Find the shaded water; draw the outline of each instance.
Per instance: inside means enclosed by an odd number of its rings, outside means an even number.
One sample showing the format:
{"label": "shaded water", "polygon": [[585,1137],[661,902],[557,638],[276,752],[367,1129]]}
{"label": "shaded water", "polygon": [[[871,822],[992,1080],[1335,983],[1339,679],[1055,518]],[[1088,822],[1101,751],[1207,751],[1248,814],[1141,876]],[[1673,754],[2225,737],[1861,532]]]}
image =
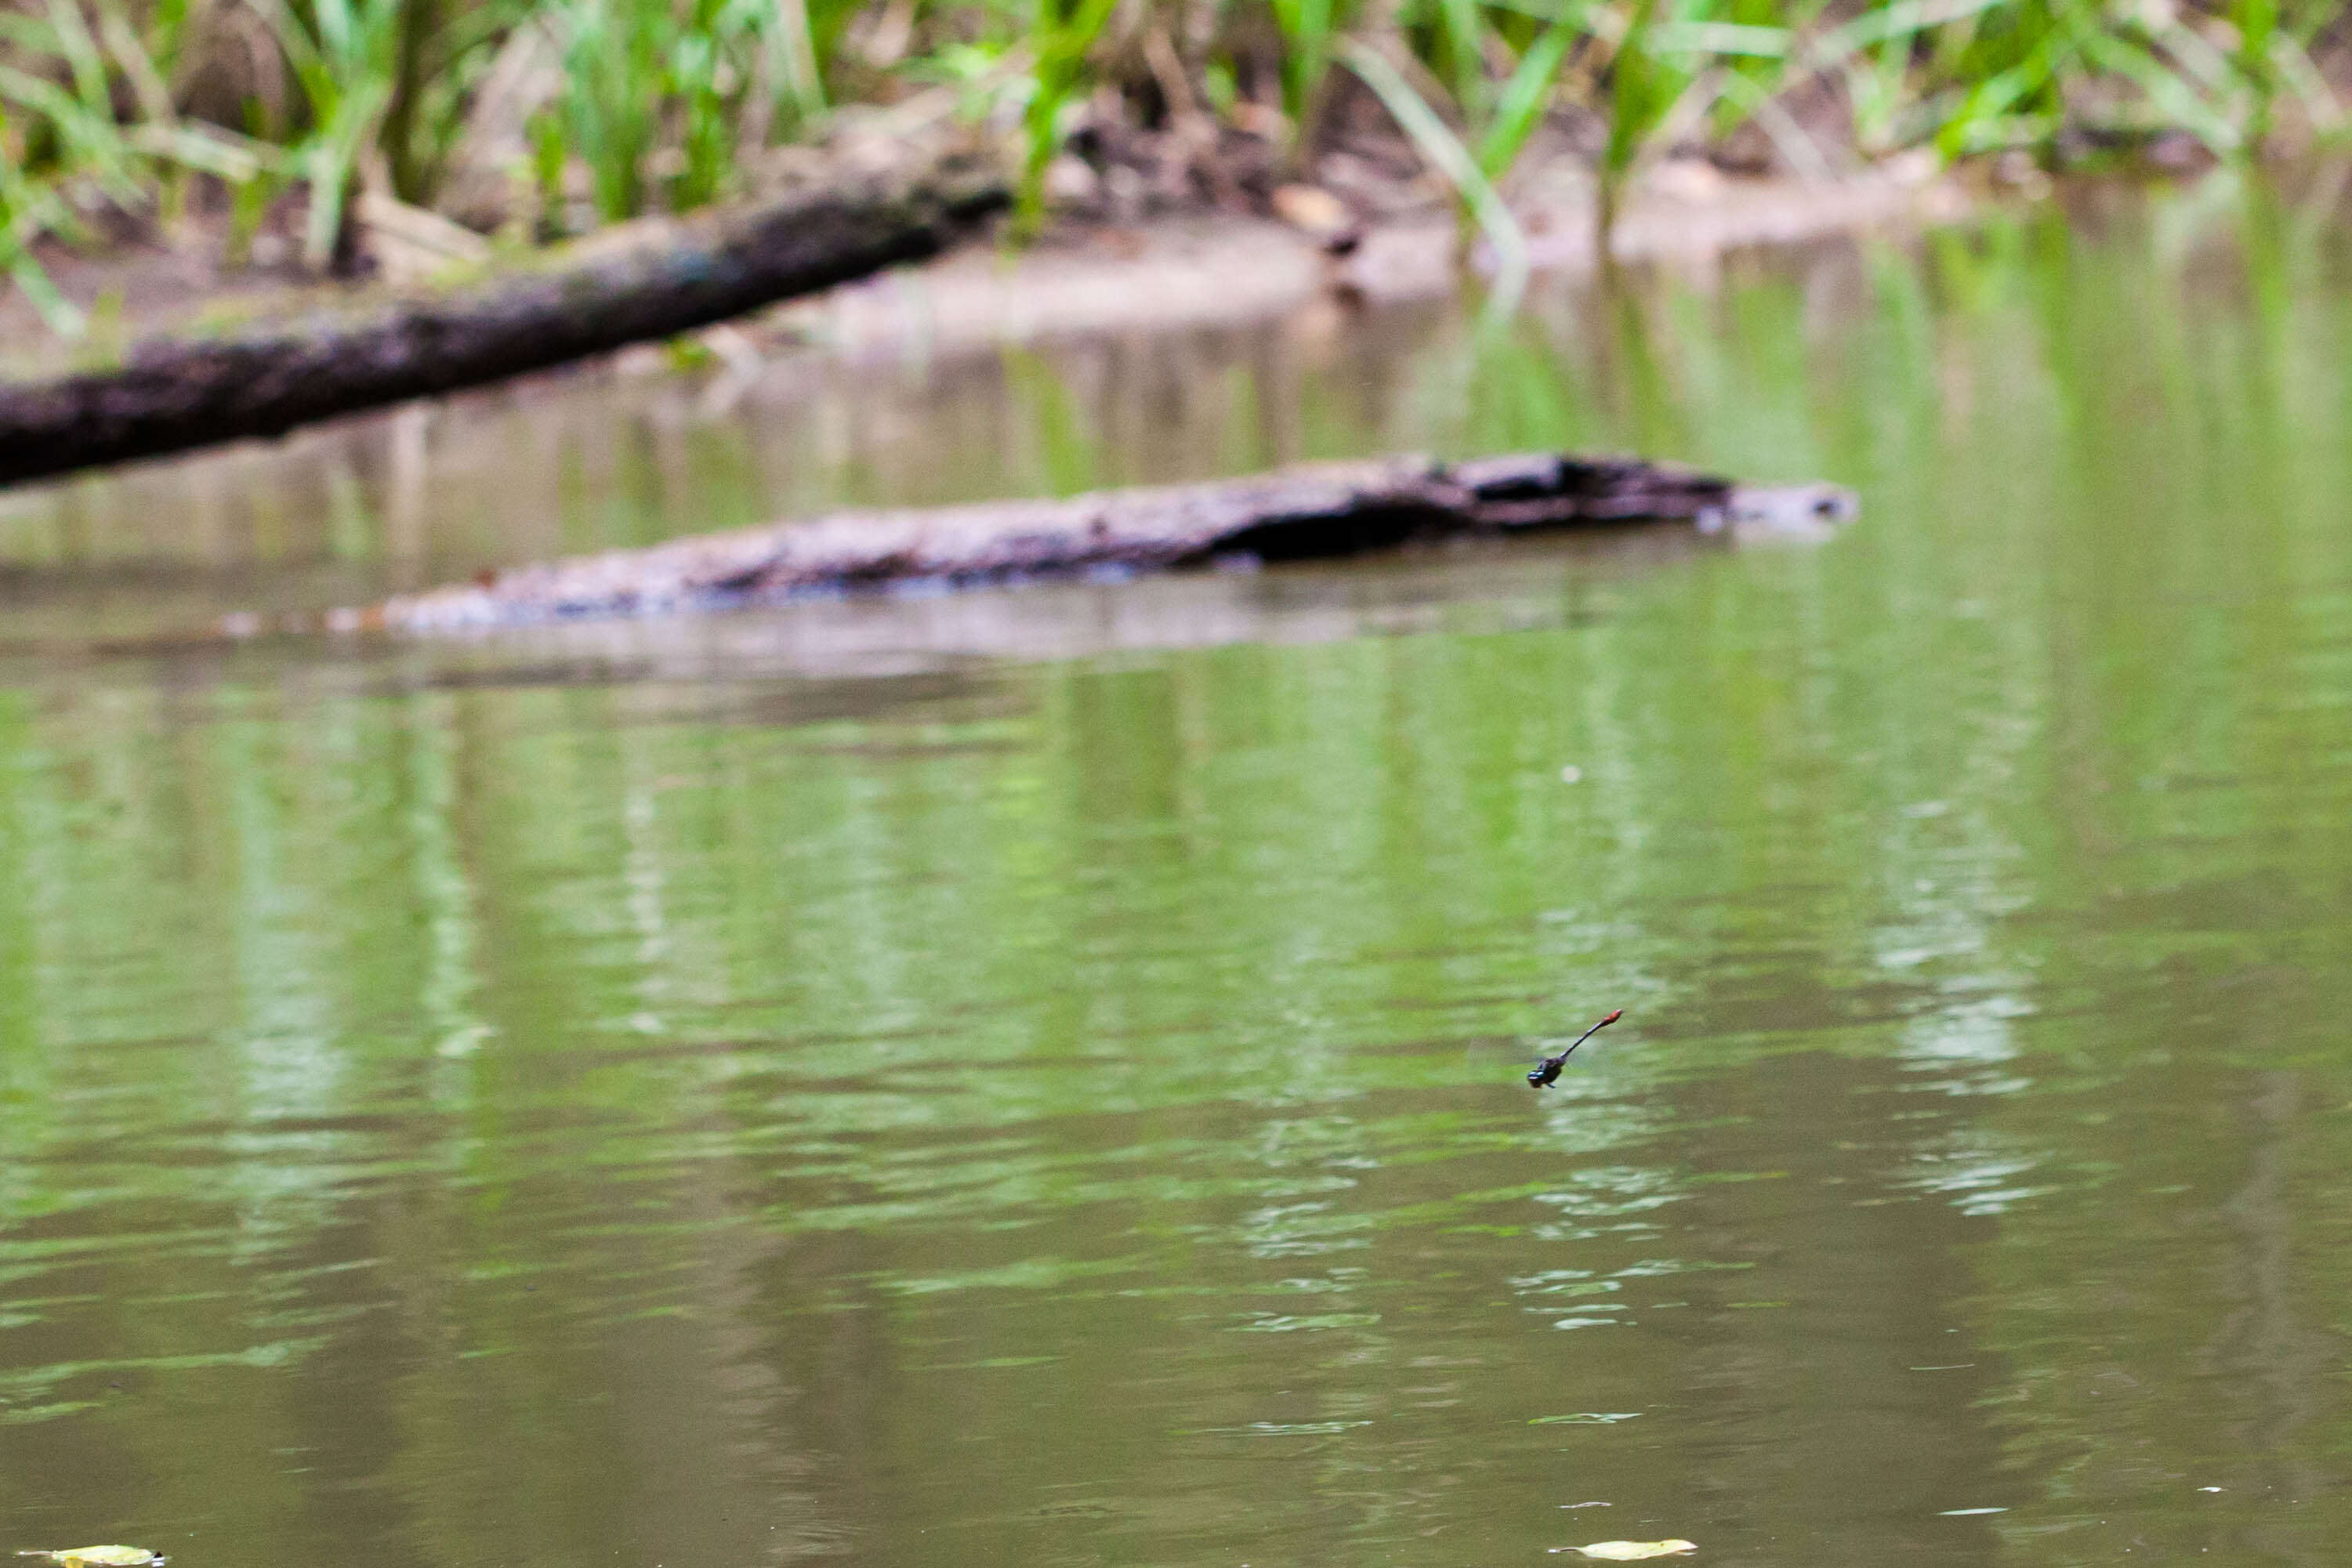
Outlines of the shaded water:
{"label": "shaded water", "polygon": [[[1538,306],[1499,338],[1437,311],[1339,330],[1036,353],[914,385],[868,377],[694,413],[695,390],[543,387],[468,400],[423,434],[391,422],[10,498],[13,613],[0,696],[0,1521],[12,1546],[128,1539],[200,1563],[485,1564],[1534,1563],[1591,1540],[1686,1536],[1718,1563],[2341,1562],[2352,1541],[2352,273],[2320,210],[2210,191],[2080,226],[2018,222]],[[1242,467],[1292,452],[1618,445],[1862,489],[1864,520],[1821,549],[1712,550],[1663,533],[1360,565],[548,632],[439,649],[286,641],[230,652],[140,639],[246,595],[327,598],[484,559],[860,497],[930,497]],[[1520,1078],[1531,1058],[1614,1005],[1629,1012],[1541,1096]],[[624,475],[626,431],[680,449]]]}

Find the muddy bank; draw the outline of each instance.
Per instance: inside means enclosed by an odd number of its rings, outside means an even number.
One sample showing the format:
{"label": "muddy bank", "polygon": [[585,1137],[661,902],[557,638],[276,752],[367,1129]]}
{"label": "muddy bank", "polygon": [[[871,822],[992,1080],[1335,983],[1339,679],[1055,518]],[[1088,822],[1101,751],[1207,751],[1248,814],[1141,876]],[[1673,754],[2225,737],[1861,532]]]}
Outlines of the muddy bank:
{"label": "muddy bank", "polygon": [[669,225],[636,243],[610,241],[467,287],[263,324],[217,337],[161,338],[140,345],[119,368],[0,385],[0,484],[244,437],[267,436],[340,413],[467,387],[685,331],[939,252],[1006,202],[1006,185],[992,163],[950,156],[892,171],[842,171],[835,179],[702,221]]}
{"label": "muddy bank", "polygon": [[[1432,201],[1351,231],[1346,255],[1333,255],[1322,233],[1274,219],[1225,214],[1165,218],[1142,225],[1067,224],[1017,259],[979,246],[961,248],[919,267],[898,269],[779,307],[728,329],[727,350],[806,343],[861,358],[893,358],[1087,334],[1237,325],[1277,317],[1323,299],[1385,303],[1447,296],[1489,262],[1482,246],[1465,242],[1450,204]],[[1708,267],[1728,251],[1956,219],[1969,212],[1972,197],[1927,160],[1897,161],[1832,181],[1730,177],[1696,160],[1663,163],[1638,187],[1612,231],[1606,256],[1622,266]],[[1515,200],[1535,267],[1550,277],[1590,277],[1602,265],[1592,181],[1583,167],[1567,162],[1538,172]]]}
{"label": "muddy bank", "polygon": [[[1263,562],[1347,555],[1451,535],[1675,519],[1712,533],[1749,526],[1785,531],[1821,530],[1853,515],[1851,494],[1829,486],[1747,488],[1717,476],[1639,460],[1529,454],[1443,465],[1420,456],[1305,465],[1244,479],[1096,493],[1060,500],[1002,502],[916,510],[852,512],[542,564],[327,617],[331,629],[434,632],[577,618],[723,608],[818,593],[908,586],[957,587],[1070,573],[1131,572],[1202,564],[1252,568]],[[228,631],[259,632],[260,622],[236,619]]]}

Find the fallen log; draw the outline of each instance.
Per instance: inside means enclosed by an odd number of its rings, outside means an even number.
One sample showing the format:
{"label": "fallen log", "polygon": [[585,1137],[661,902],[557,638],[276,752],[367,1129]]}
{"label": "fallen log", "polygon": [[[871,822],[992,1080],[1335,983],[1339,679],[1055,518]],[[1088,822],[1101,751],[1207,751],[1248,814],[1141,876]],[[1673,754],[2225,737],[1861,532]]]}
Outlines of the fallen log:
{"label": "fallen log", "polygon": [[1584,459],[1538,453],[1443,465],[1422,456],[1303,465],[1248,478],[929,509],[851,512],[534,565],[328,617],[331,629],[434,632],[582,617],[720,608],[805,595],[918,584],[963,586],[1055,574],[1132,571],[1227,561],[1250,563],[1347,554],[1450,534],[1505,532],[1574,525],[1683,519],[1706,531],[1821,532],[1853,515],[1853,497],[1832,486],[1750,487],[1677,466],[1625,458]]}
{"label": "fallen log", "polygon": [[0,484],[232,439],[272,435],[334,414],[486,382],[639,341],[666,337],[938,252],[972,223],[1006,202],[1004,182],[984,162],[947,157],[905,171],[843,171],[820,183],[707,218],[660,225],[641,239],[587,243],[567,257],[444,294],[403,298],[353,313],[328,312],[214,338],[159,339],[134,347],[122,367],[35,382],[0,382]]}

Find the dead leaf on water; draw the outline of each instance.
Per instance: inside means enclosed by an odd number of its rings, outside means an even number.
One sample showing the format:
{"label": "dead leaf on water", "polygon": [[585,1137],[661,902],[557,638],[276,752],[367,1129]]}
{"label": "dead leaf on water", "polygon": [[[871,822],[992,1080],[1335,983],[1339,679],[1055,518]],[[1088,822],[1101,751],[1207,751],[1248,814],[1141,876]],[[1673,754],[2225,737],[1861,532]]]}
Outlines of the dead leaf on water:
{"label": "dead leaf on water", "polygon": [[1575,1549],[1587,1557],[1612,1561],[1632,1561],[1691,1552],[1696,1550],[1696,1543],[1686,1540],[1669,1539],[1653,1542],[1610,1541],[1587,1545]]}
{"label": "dead leaf on water", "polygon": [[144,1549],[117,1543],[71,1549],[17,1551],[17,1557],[47,1557],[63,1568],[141,1568],[165,1563],[165,1556]]}

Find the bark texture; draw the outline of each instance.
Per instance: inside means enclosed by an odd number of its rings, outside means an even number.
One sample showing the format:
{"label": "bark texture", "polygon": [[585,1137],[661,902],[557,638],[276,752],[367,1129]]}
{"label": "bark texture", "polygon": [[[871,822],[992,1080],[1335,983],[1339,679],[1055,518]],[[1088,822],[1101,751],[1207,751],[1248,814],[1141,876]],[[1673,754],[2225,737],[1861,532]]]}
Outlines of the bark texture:
{"label": "bark texture", "polygon": [[1852,495],[1827,485],[1756,489],[1687,469],[1623,458],[1584,459],[1538,453],[1446,465],[1416,456],[1300,466],[1243,479],[930,509],[852,512],[537,565],[331,617],[335,627],[436,632],[585,616],[657,612],[915,583],[961,585],[1075,572],[1141,570],[1228,559],[1248,562],[1349,554],[1444,534],[1667,519],[1692,521],[1704,529],[1822,530],[1852,515]]}
{"label": "bark texture", "polygon": [[571,261],[495,279],[474,288],[268,326],[220,339],[158,340],[137,347],[122,368],[40,382],[0,384],[0,484],[236,438],[273,435],[327,416],[493,381],[645,340],[660,339],[934,253],[1007,198],[1003,180],[987,165],[949,159],[907,172],[856,173],[705,220],[667,225],[657,242],[584,248]]}

